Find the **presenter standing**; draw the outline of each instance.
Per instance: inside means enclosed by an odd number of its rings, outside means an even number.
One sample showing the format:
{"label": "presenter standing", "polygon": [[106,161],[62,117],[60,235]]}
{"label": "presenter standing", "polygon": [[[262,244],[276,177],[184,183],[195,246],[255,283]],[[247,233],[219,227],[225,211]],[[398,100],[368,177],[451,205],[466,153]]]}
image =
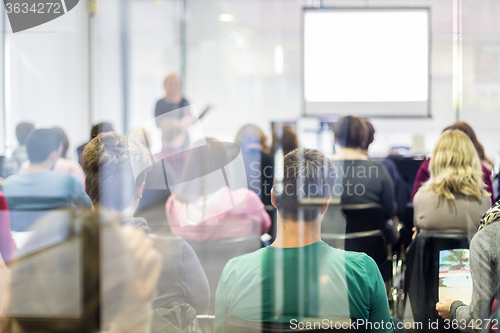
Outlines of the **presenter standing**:
{"label": "presenter standing", "polygon": [[[167,76],[164,81],[165,96],[156,103],[155,112],[156,122],[158,127],[161,127],[159,119],[174,118],[180,120],[183,127],[186,128],[197,120],[192,117],[189,107],[189,102],[183,97],[182,88],[182,82],[180,78],[177,74],[172,73]],[[207,105],[203,112],[199,118],[203,117],[206,113],[212,109],[212,105]],[[162,115],[165,117],[157,118]]]}

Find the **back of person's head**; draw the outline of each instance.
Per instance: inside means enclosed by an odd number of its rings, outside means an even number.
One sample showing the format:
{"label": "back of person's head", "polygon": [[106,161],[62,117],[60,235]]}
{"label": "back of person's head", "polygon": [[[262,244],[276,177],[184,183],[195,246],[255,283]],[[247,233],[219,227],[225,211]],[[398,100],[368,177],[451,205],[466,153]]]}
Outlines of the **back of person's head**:
{"label": "back of person's head", "polygon": [[299,208],[300,201],[310,199],[327,199],[331,196],[337,175],[336,169],[333,164],[324,154],[317,150],[305,148],[299,148],[287,154],[284,158],[284,176],[281,185],[275,177],[273,190],[276,206],[281,217],[286,220],[312,222],[316,220],[320,213],[322,207],[304,205]]}
{"label": "back of person's head", "polygon": [[202,145],[200,140],[192,145],[196,148],[191,148],[187,154],[186,161],[180,180],[180,184],[176,189],[174,193],[175,197],[180,200],[186,202],[192,201],[211,194],[224,187],[224,183],[221,183],[219,178],[215,177],[203,177],[209,174],[218,171],[221,167],[226,166],[226,177],[233,179],[232,175],[227,165],[230,160],[226,149],[227,145],[213,138],[205,138],[206,145]]}
{"label": "back of person's head", "polygon": [[181,79],[177,73],[169,73],[164,79],[164,84],[165,84],[169,81],[176,81],[180,82],[181,80]]}
{"label": "back of person's head", "polygon": [[445,131],[452,130],[457,130],[461,131],[467,135],[469,137],[473,144],[478,154],[481,161],[486,161],[491,164],[493,164],[486,156],[482,144],[479,142],[475,133],[471,126],[465,122],[461,121],[458,121],[453,124],[447,127],[443,130],[443,134]]}
{"label": "back of person's head", "polygon": [[27,140],[26,147],[28,158],[31,164],[39,164],[44,162],[48,159],[50,154],[54,152],[59,150],[62,144],[63,137],[59,131],[52,129],[37,129],[31,133]]}
{"label": "back of person's head", "polygon": [[263,152],[268,152],[267,140],[268,141],[267,137],[264,133],[260,128],[256,126],[251,124],[247,124],[242,127],[237,134],[235,139],[235,143],[240,146],[241,149],[244,150],[255,148],[260,148]]}
{"label": "back of person's head", "polygon": [[[133,137],[126,137],[114,132],[108,132],[100,134],[85,146],[83,153],[83,168],[85,175],[85,190],[91,199],[94,206],[99,206],[119,211],[122,211],[129,207],[138,189],[145,181],[147,173],[151,168],[150,164],[151,160],[145,147]],[[133,170],[143,170],[140,174],[136,176]]]}
{"label": "back of person's head", "polygon": [[62,128],[58,127],[53,127],[52,129],[57,131],[61,134],[62,138],[62,149],[61,156],[62,158],[66,158],[68,149],[69,147],[69,140],[66,134]]}
{"label": "back of person's head", "polygon": [[375,130],[373,126],[369,121],[365,119],[361,119],[361,120],[363,127],[363,131],[364,133],[360,148],[367,151],[371,143],[373,143],[374,139]]}
{"label": "back of person's head", "polygon": [[103,122],[93,125],[91,129],[90,140],[94,139],[98,134],[108,132],[114,131],[113,125],[111,123],[107,122]]}
{"label": "back of person's head", "polygon": [[362,123],[360,119],[354,116],[350,115],[341,118],[336,122],[333,129],[336,140],[341,147],[348,148],[360,148],[362,144],[364,136],[364,131]]}
{"label": "back of person's head", "polygon": [[272,154],[275,154],[278,146],[282,146],[281,147],[283,151],[283,155],[285,155],[299,147],[299,143],[297,135],[294,129],[290,125],[286,125],[282,127],[278,127],[273,130],[272,137]]}
{"label": "back of person's head", "polygon": [[483,196],[490,196],[490,194],[484,190],[485,186],[483,181],[480,161],[476,150],[472,142],[466,134],[459,130],[448,130],[443,133],[434,148],[430,161],[430,169],[431,177],[424,187],[433,191],[436,195],[451,199],[455,198],[454,194],[462,194],[473,197],[480,201]]}
{"label": "back of person's head", "polygon": [[16,127],[16,136],[18,141],[20,145],[25,145],[30,134],[35,130],[35,126],[31,123],[27,122],[20,122]]}

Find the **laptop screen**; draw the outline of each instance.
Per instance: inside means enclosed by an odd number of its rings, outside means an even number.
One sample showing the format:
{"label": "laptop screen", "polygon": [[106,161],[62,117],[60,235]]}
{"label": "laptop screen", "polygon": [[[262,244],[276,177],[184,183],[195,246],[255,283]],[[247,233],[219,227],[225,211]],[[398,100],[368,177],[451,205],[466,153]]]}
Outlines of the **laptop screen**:
{"label": "laptop screen", "polygon": [[470,272],[470,266],[469,249],[452,249],[450,250],[441,250],[439,256],[439,287],[438,291],[439,295],[439,301],[443,302],[447,299],[459,299],[468,304],[470,303],[472,294],[472,280]]}

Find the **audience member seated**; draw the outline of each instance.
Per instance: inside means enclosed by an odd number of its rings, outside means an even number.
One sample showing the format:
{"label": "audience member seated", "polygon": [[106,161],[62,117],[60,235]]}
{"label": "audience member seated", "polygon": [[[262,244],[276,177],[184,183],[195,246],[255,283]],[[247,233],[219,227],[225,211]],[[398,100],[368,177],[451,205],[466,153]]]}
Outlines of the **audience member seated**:
{"label": "audience member seated", "polygon": [[16,127],[16,136],[19,144],[12,154],[11,158],[6,158],[3,163],[3,168],[1,176],[5,178],[18,172],[21,166],[24,162],[28,160],[26,149],[26,143],[29,136],[35,129],[35,126],[31,123],[25,122],[21,122]]}
{"label": "audience member seated", "polygon": [[[151,233],[145,218],[134,218],[133,214],[137,207],[145,185],[145,180],[150,167],[150,157],[145,147],[138,141],[132,137],[125,137],[114,132],[100,134],[85,146],[83,157],[83,168],[86,176],[85,185],[86,190],[92,200],[93,208],[99,208],[100,214],[108,219],[118,219],[122,225],[131,225],[141,229],[147,233]],[[169,320],[167,313],[178,311],[189,311],[191,305],[198,313],[203,314],[207,309],[209,301],[209,292],[207,279],[199,261],[189,244],[179,237],[171,238],[163,237],[158,239],[157,248],[161,250],[164,262],[161,277],[158,284],[157,295],[152,305],[155,310],[154,325],[160,325],[167,324]],[[144,170],[138,175],[134,175],[134,170]],[[172,326],[181,325],[173,321]],[[161,318],[160,313],[165,313],[165,317]]]}
{"label": "audience member seated", "polygon": [[394,185],[386,169],[379,162],[368,160],[368,157],[359,150],[363,145],[363,141],[365,138],[365,133],[362,122],[356,116],[345,116],[338,120],[334,127],[335,140],[341,148],[339,153],[333,156],[333,162],[337,169],[342,183],[341,204],[360,204],[373,203],[381,205],[387,219],[394,217],[395,213],[395,206]]}
{"label": "audience member seated", "polygon": [[[83,183],[85,177],[82,169],[79,163],[66,158],[67,151],[69,146],[69,141],[65,132],[61,128],[55,127],[52,129],[60,133],[62,138],[62,146],[61,157],[58,158],[52,170],[53,172],[73,175]],[[22,164],[20,169],[20,173],[25,173],[29,168],[31,162],[27,161]]]}
{"label": "audience member seated", "polygon": [[294,129],[290,125],[286,125],[281,127],[278,126],[273,129],[272,138],[271,151],[271,155],[274,157],[278,149],[282,149],[283,156],[296,149],[299,147],[299,143],[297,135]]}
{"label": "audience member seated", "polygon": [[[311,149],[297,149],[284,157],[285,172],[282,184],[275,184],[271,193],[273,205],[278,209],[278,236],[272,245],[249,254],[234,258],[226,265],[218,286],[216,298],[215,333],[225,332],[224,321],[230,315],[249,321],[290,323],[293,318],[300,322],[301,318],[362,319],[379,325],[383,322],[392,324],[384,282],[375,262],[366,254],[345,251],[331,247],[321,241],[321,222],[329,204],[336,176],[335,168],[331,161],[319,151]],[[325,199],[321,206],[306,206],[299,209],[299,192],[307,198]],[[392,328],[385,329],[376,330],[368,327],[368,332],[393,332]]]}
{"label": "audience member seated", "polygon": [[[365,135],[360,147],[360,152],[368,157],[368,151],[369,147],[374,141],[375,130],[371,122],[366,119],[360,119],[362,123]],[[386,158],[380,158],[378,159],[372,159],[382,164],[387,170],[392,180],[395,185],[399,182],[399,175],[396,164],[393,160]]]}
{"label": "audience member seated", "polygon": [[254,125],[245,125],[239,131],[235,139],[235,143],[239,145],[242,153],[245,165],[247,180],[247,184],[248,188],[257,194],[265,205],[271,205],[270,195],[270,191],[272,187],[274,176],[274,162],[273,155],[269,154],[269,149],[267,145],[267,138],[260,128]]}
{"label": "audience member seated", "polygon": [[[490,299],[495,291],[500,281],[500,248],[498,245],[498,239],[500,239],[500,209],[500,202],[498,202],[488,210],[481,220],[479,230],[474,236],[470,244],[470,268],[473,284],[471,304],[467,305],[459,300],[448,299],[442,302],[436,303],[436,309],[439,315],[446,319],[450,319],[459,323],[466,323],[466,329],[460,331],[469,332],[477,332],[484,328],[489,315],[487,310]],[[477,330],[473,330],[472,326],[480,324]]]}
{"label": "audience member seated", "polygon": [[414,223],[417,229],[423,232],[463,233],[475,233],[480,219],[490,206],[490,193],[486,192],[482,178],[481,165],[478,155],[471,140],[460,130],[447,130],[439,139],[433,151],[429,166],[430,172],[430,179],[416,193],[414,199]]}
{"label": "audience member seated", "polygon": [[[37,129],[29,137],[27,143],[27,152],[30,163],[29,167],[25,173],[13,175],[6,179],[4,187],[4,191],[11,213],[13,223],[21,223],[15,215],[16,214],[27,211],[42,211],[64,207],[77,207],[81,208],[90,207],[91,203],[89,198],[86,194],[82,183],[72,175],[66,174],[53,173],[52,170],[62,151],[62,137],[60,133],[52,129]],[[22,224],[27,227],[30,221],[23,221]]]}
{"label": "audience member seated", "polygon": [[[233,184],[238,181],[228,165],[230,160],[224,144],[212,138],[205,138],[207,146],[190,150],[186,159],[186,165],[179,184],[166,203],[166,212],[171,229],[174,234],[187,240],[200,241],[239,237],[254,234],[263,234],[268,231],[271,223],[270,218],[258,196],[254,192],[244,188],[233,188]],[[216,171],[224,165],[226,181],[222,175],[218,178],[205,176]]]}
{"label": "audience member seated", "polygon": [[[108,132],[114,131],[113,125],[111,123],[107,122],[102,122],[92,126],[90,136],[90,141],[95,138],[98,134]],[[83,151],[87,143],[81,145],[77,148],[77,152],[78,160],[79,164],[82,165],[83,157]]]}
{"label": "audience member seated", "polygon": [[[483,146],[478,140],[472,128],[465,122],[458,121],[444,129],[443,132],[450,130],[459,130],[465,133],[471,140],[479,156],[481,163],[482,172],[483,176],[483,180],[486,186],[486,191],[491,194],[491,204],[495,204],[495,200],[493,194],[492,180],[491,176],[493,167],[490,159],[485,154]],[[413,187],[411,199],[412,202],[417,191],[430,177],[429,169],[430,159],[425,159],[422,163],[417,173]]]}
{"label": "audience member seated", "polygon": [[4,194],[0,191],[0,254],[5,260],[9,260],[14,252],[16,251],[16,245],[12,237],[11,229],[10,214],[6,199]]}

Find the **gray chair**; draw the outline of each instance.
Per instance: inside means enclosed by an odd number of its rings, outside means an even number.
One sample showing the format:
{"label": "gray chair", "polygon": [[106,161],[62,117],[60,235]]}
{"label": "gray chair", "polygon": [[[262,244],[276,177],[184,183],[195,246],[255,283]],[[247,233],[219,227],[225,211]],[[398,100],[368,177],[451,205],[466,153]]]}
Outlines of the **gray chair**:
{"label": "gray chair", "polygon": [[210,306],[208,312],[212,314],[214,310],[215,296],[218,284],[223,270],[228,261],[235,257],[258,250],[261,246],[260,235],[256,234],[242,237],[217,240],[209,240],[202,242],[192,241],[188,241],[195,252],[203,267],[209,283],[211,296]]}

